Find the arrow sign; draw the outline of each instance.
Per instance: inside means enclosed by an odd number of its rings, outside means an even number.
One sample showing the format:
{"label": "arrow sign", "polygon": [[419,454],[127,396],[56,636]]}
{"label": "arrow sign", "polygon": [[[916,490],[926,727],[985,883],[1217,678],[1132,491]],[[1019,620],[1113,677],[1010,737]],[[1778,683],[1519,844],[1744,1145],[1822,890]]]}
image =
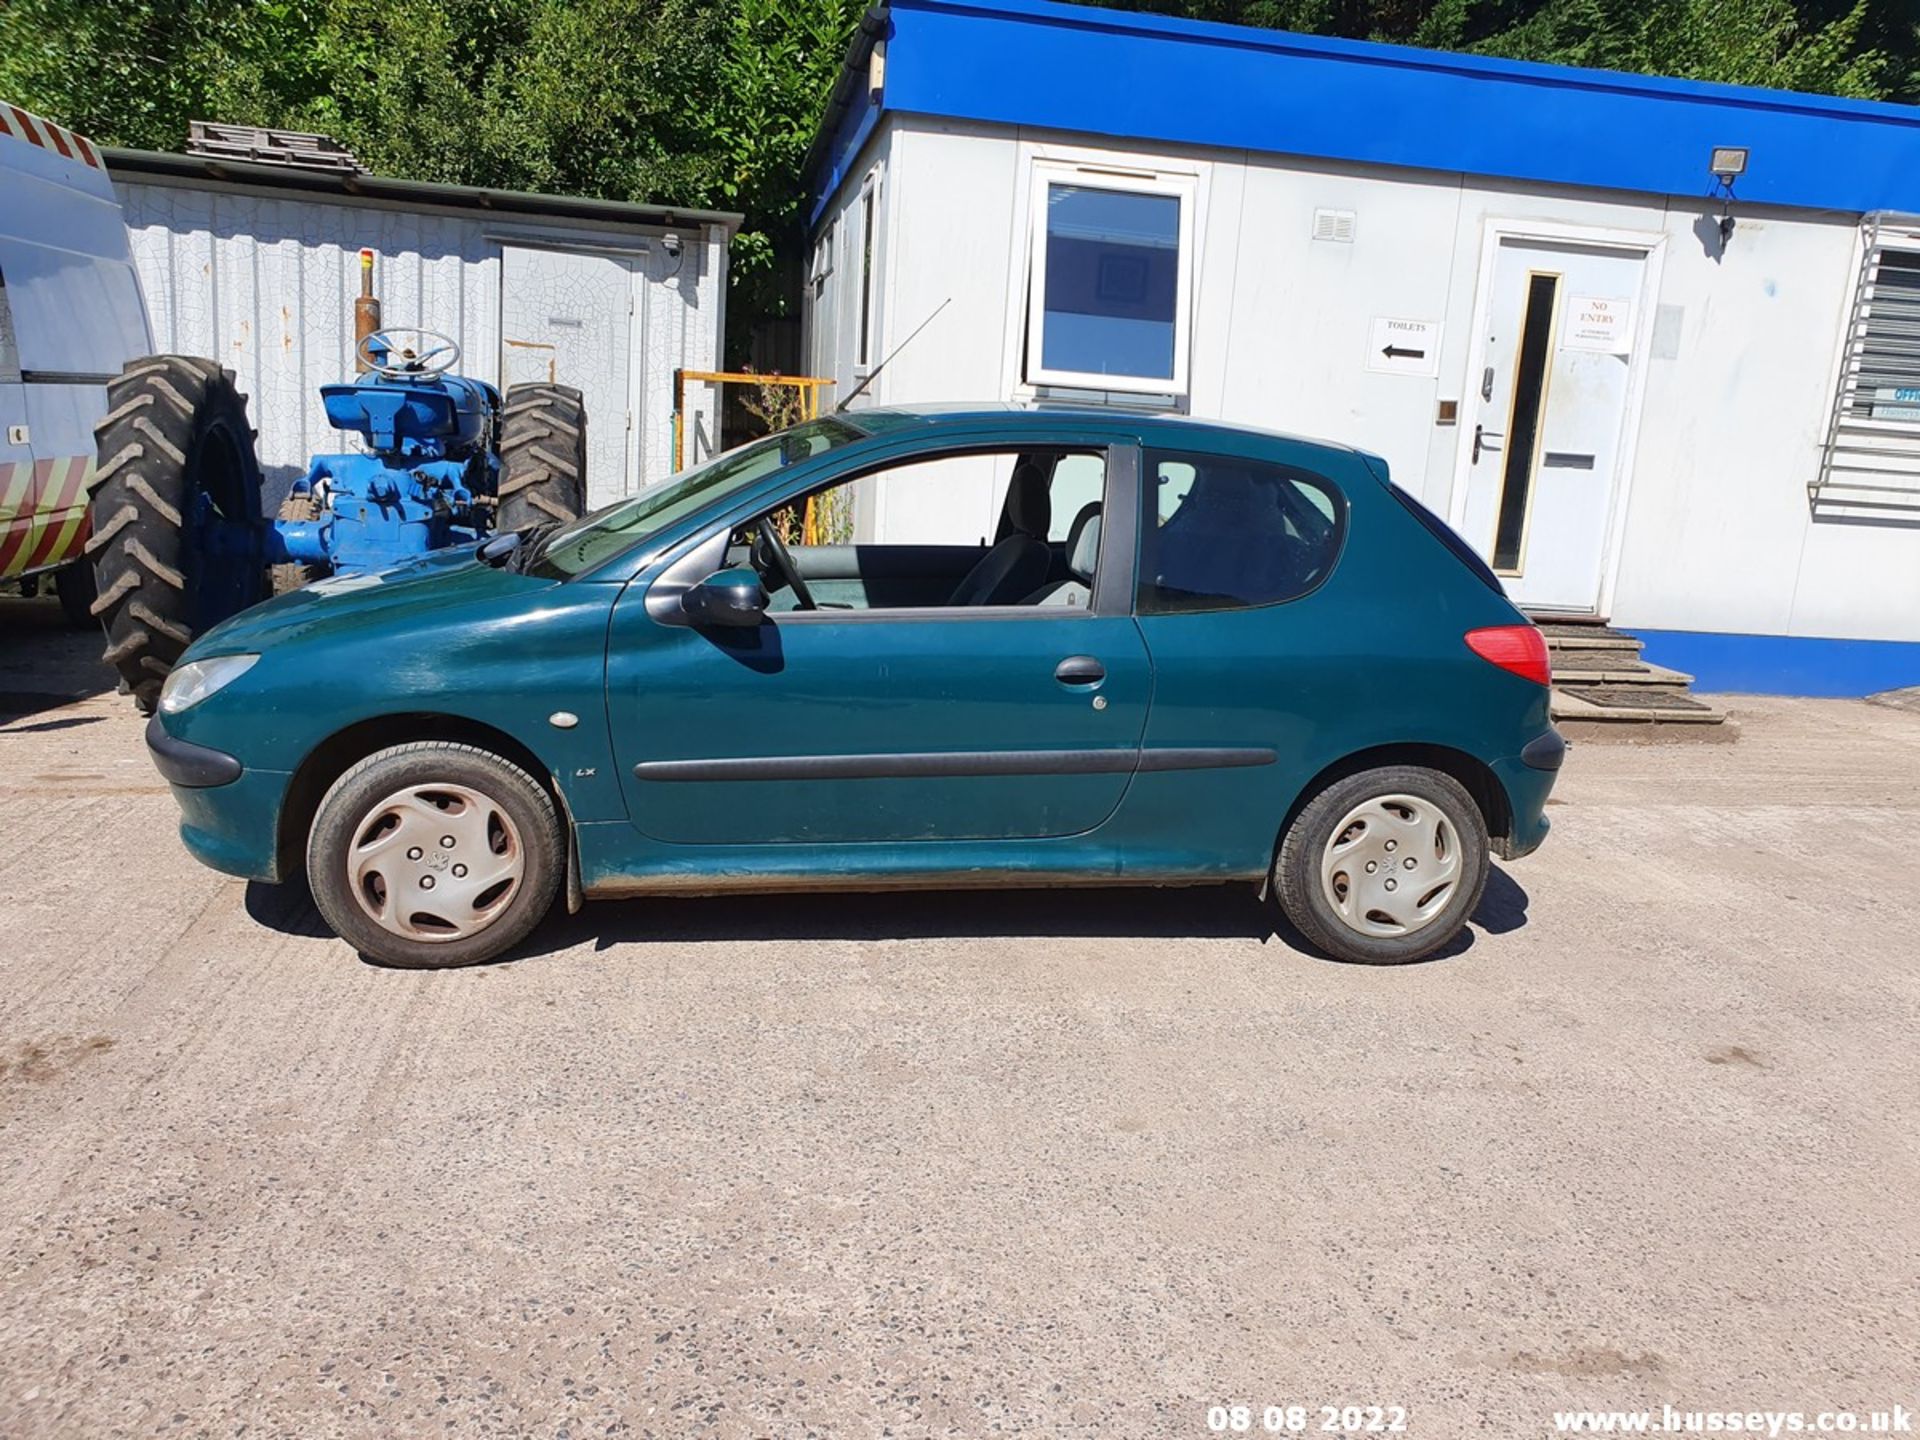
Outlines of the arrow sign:
{"label": "arrow sign", "polygon": [[1371,319],[1368,348],[1365,354],[1366,369],[1375,373],[1432,378],[1437,376],[1441,337],[1441,324],[1437,321],[1375,316]]}

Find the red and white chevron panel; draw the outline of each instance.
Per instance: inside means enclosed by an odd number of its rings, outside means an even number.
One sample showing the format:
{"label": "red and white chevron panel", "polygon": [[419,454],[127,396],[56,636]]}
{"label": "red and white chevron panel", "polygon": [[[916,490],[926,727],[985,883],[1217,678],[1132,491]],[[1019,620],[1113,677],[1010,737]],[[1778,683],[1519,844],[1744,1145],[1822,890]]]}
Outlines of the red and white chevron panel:
{"label": "red and white chevron panel", "polygon": [[88,491],[94,467],[93,456],[53,458],[30,463],[0,463],[0,578],[9,578],[62,565],[81,556],[88,531]]}
{"label": "red and white chevron panel", "polygon": [[97,153],[91,143],[84,137],[67,130],[10,103],[0,102],[0,133],[52,151],[68,159],[76,159],[95,169],[103,168]]}

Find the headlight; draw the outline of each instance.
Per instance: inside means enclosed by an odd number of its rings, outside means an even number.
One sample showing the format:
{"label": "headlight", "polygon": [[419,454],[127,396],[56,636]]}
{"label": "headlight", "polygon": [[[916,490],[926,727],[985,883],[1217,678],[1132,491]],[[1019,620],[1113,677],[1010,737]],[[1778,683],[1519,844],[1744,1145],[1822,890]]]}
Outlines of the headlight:
{"label": "headlight", "polygon": [[159,711],[166,714],[178,714],[197,704],[226,686],[250,669],[261,657],[257,654],[238,654],[204,659],[176,667],[166,678],[158,704]]}

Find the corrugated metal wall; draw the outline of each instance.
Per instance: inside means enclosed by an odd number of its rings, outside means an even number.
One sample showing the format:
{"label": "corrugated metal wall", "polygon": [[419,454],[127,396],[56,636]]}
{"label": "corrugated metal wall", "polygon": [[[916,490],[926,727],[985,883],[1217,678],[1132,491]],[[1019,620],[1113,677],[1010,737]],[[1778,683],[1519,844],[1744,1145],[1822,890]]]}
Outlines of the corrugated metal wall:
{"label": "corrugated metal wall", "polygon": [[[642,447],[639,476],[648,483],[669,473],[673,369],[719,369],[725,253],[722,231],[685,232],[682,256],[666,257],[654,231],[550,225],[518,216],[493,219],[117,179],[119,193],[158,351],[212,356],[235,371],[255,422],[270,502],[306,470],[309,455],[355,448],[354,439],[327,426],[317,387],[353,376],[352,304],[359,289],[358,251],[373,248],[384,324],[441,330],[461,343],[463,372],[498,385],[501,377],[501,243],[627,251],[646,294],[635,306],[629,357],[609,357],[609,368],[623,376],[641,366],[631,443]],[[595,505],[616,498],[625,483],[588,477]],[[695,394],[709,433],[714,425],[712,397]],[[621,424],[625,416],[590,414],[590,426]]]}

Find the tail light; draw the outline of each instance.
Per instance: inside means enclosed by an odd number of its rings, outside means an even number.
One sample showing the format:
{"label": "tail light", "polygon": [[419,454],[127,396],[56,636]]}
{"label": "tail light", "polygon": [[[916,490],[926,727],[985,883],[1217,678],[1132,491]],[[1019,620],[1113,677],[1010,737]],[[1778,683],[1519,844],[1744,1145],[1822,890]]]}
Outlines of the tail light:
{"label": "tail light", "polygon": [[1465,642],[1477,655],[1502,669],[1543,686],[1551,684],[1551,671],[1547,644],[1541,631],[1531,623],[1473,629],[1465,634]]}

